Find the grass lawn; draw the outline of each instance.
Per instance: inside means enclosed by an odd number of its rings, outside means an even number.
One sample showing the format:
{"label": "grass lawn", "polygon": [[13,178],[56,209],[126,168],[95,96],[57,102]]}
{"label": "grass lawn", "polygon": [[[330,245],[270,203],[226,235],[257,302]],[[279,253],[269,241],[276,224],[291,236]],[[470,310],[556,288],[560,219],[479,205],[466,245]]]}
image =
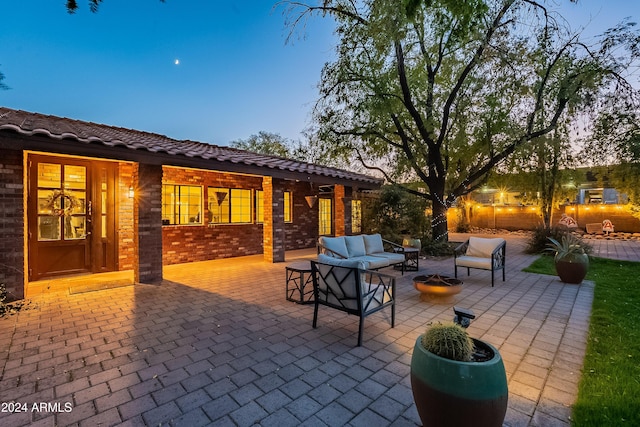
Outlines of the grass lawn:
{"label": "grass lawn", "polygon": [[[592,310],[587,349],[579,390],[578,399],[573,409],[573,426],[640,426],[640,263],[597,258],[592,257],[587,279],[595,282],[594,300]],[[555,274],[552,256],[542,256],[524,271],[546,274]]]}

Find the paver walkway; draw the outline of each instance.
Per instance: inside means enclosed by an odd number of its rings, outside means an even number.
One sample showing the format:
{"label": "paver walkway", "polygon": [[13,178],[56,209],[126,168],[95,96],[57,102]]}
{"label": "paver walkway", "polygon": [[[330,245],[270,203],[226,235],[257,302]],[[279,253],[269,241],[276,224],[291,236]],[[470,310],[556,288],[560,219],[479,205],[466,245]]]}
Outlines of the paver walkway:
{"label": "paver walkway", "polygon": [[[165,280],[161,286],[138,285],[77,294],[51,293],[33,298],[30,309],[0,320],[0,409],[17,409],[8,402],[27,404],[23,413],[0,412],[0,426],[134,425],[319,426],[411,426],[420,424],[410,391],[409,368],[414,341],[430,321],[451,321],[453,304],[473,309],[478,317],[469,328],[470,335],[489,341],[500,349],[508,373],[510,396],[505,426],[567,426],[575,398],[585,346],[594,285],[565,285],[553,277],[520,272],[534,257],[522,254],[523,239],[507,236],[507,280],[490,287],[490,273],[473,270],[470,277],[462,276],[466,288],[449,303],[440,304],[421,301],[410,280],[419,273],[401,275],[390,269],[383,270],[397,276],[397,327],[390,329],[388,313],[380,313],[366,318],[363,346],[357,348],[357,318],[321,306],[317,330],[311,327],[313,307],[285,301],[284,264],[267,264],[260,256],[165,267]],[[420,260],[421,273],[453,274],[453,260]],[[290,260],[297,256],[312,256],[309,251],[286,254]]]}

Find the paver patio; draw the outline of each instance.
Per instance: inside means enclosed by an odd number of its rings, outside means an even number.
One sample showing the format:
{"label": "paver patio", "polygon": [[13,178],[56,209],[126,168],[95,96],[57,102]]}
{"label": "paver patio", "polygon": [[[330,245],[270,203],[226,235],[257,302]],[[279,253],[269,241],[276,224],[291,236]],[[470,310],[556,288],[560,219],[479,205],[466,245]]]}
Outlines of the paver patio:
{"label": "paver patio", "polygon": [[[260,256],[168,266],[164,270],[165,281],[161,286],[137,285],[84,293],[53,292],[34,297],[29,309],[0,320],[0,402],[28,403],[26,413],[0,412],[0,426],[132,425],[333,426],[421,425],[411,395],[409,368],[414,341],[430,321],[451,321],[453,304],[473,309],[478,317],[468,329],[472,336],[487,340],[499,348],[505,362],[509,383],[509,407],[505,426],[541,425],[569,426],[570,408],[575,399],[584,352],[594,285],[565,285],[555,277],[520,272],[535,258],[522,253],[525,239],[507,236],[507,280],[490,287],[490,272],[474,270],[469,278],[464,273],[465,289],[449,303],[441,304],[421,301],[410,280],[415,275],[425,273],[453,274],[453,259],[420,260],[421,272],[401,274],[390,269],[383,270],[397,276],[397,327],[390,329],[387,312],[367,317],[362,348],[357,346],[357,318],[321,306],[317,330],[311,327],[313,307],[285,301],[284,264],[266,264]],[[33,410],[32,403],[61,404],[52,412]],[[313,251],[287,253],[288,260],[313,255]],[[454,234],[452,241],[465,238]]]}

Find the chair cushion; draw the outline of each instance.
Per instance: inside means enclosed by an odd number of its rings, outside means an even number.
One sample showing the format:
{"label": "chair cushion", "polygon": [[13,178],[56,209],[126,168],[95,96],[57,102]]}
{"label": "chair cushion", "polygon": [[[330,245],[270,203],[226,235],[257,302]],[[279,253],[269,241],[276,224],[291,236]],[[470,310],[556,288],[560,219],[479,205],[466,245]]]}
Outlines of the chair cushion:
{"label": "chair cushion", "polygon": [[492,256],[492,252],[501,244],[505,241],[501,238],[487,238],[469,237],[469,245],[465,254],[470,257],[489,258]]}
{"label": "chair cushion", "polygon": [[382,238],[380,234],[373,234],[371,235],[363,235],[363,238],[365,246],[366,254],[371,254],[380,252],[384,252],[384,248]]}
{"label": "chair cushion", "polygon": [[366,256],[355,257],[350,259],[366,262],[368,266],[367,269],[377,269],[389,266],[390,264],[389,260],[383,257],[372,256],[370,255],[364,255]]}
{"label": "chair cushion", "polygon": [[[348,250],[345,242],[344,237],[324,237],[320,237],[319,241],[321,245],[330,250],[339,254],[345,258],[348,258],[349,256]],[[338,257],[330,252],[325,255],[336,257]]]}
{"label": "chair cushion", "polygon": [[463,256],[455,258],[455,263],[457,266],[488,270],[492,270],[492,261],[491,257],[480,257]]}
{"label": "chair cushion", "polygon": [[354,236],[345,236],[344,238],[345,242],[348,252],[349,257],[354,257],[363,256],[367,254],[365,249],[365,245],[364,240],[362,235],[356,235]]}
{"label": "chair cushion", "polygon": [[366,260],[362,259],[342,259],[319,253],[317,260],[321,263],[336,266],[350,268],[358,268],[364,270],[369,269],[369,264]]}

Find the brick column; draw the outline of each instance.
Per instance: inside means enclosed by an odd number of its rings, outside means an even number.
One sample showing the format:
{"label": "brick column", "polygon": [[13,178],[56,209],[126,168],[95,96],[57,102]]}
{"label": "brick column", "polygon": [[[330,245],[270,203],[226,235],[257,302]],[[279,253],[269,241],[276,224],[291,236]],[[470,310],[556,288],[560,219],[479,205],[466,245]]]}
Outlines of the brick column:
{"label": "brick column", "polygon": [[10,299],[23,299],[25,294],[25,272],[24,268],[25,250],[25,243],[24,236],[26,223],[24,203],[24,174],[23,151],[13,150],[3,150],[0,164],[0,283],[4,283]]}
{"label": "brick column", "polygon": [[162,207],[161,203],[162,177],[162,166],[156,165],[138,164],[137,171],[133,172],[135,185],[134,218],[134,240],[135,244],[134,277],[136,283],[159,283],[163,280],[162,265]]}
{"label": "brick column", "polygon": [[264,259],[269,262],[283,262],[285,259],[285,239],[284,216],[284,190],[282,185],[278,180],[271,177],[263,177],[264,211],[263,237]]}
{"label": "brick column", "polygon": [[346,186],[336,184],[334,187],[335,223],[335,236],[349,235],[352,234],[351,213],[351,208],[352,192],[351,187],[344,187]]}

